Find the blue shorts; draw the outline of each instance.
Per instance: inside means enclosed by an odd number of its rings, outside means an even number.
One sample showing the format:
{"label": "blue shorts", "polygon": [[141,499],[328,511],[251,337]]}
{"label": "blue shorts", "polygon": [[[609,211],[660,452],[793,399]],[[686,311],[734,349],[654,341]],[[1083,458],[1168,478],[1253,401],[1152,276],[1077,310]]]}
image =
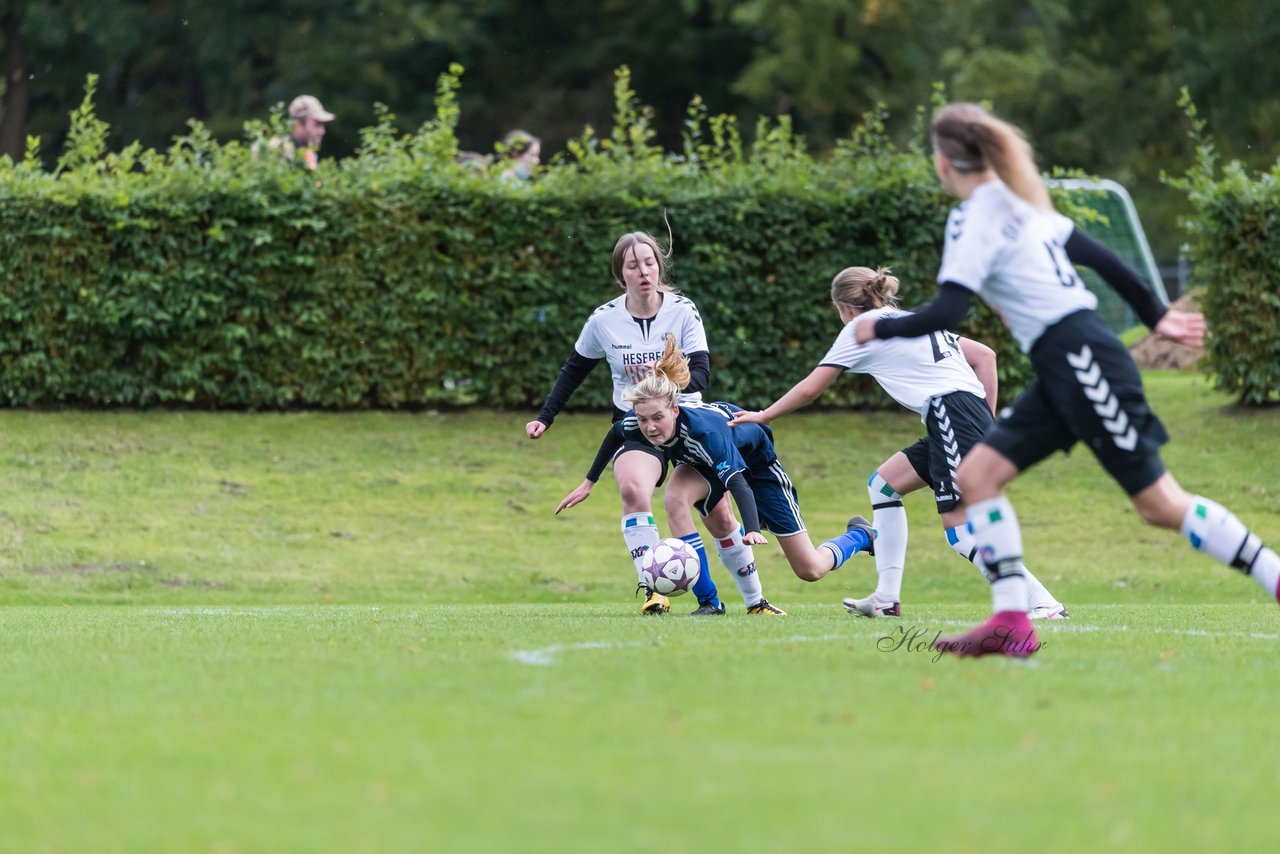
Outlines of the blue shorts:
{"label": "blue shorts", "polygon": [[[788,536],[805,532],[806,528],[800,511],[797,494],[793,484],[780,462],[775,460],[767,469],[748,469],[744,475],[756,501],[761,527],[779,536]],[[708,496],[701,501],[695,503],[695,507],[704,518],[728,493],[720,479],[710,479],[702,475],[708,486]]]}

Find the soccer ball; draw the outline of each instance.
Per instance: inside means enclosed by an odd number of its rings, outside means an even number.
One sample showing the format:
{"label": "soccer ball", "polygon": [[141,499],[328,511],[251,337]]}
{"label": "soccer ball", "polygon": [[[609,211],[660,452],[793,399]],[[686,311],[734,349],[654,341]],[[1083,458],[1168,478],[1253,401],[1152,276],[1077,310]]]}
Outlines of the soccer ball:
{"label": "soccer ball", "polygon": [[642,561],[642,571],[649,585],[655,592],[669,596],[677,596],[683,594],[696,582],[700,572],[700,560],[694,548],[685,541],[675,538],[661,539],[656,546],[646,552]]}

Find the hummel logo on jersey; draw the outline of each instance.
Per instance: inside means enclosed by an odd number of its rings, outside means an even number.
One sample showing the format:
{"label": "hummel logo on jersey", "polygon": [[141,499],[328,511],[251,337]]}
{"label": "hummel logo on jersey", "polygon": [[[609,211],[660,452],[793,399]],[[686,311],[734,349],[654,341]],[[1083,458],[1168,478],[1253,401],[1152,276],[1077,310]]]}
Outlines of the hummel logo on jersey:
{"label": "hummel logo on jersey", "polygon": [[633,345],[627,344],[610,344],[611,348],[617,350],[630,350]]}

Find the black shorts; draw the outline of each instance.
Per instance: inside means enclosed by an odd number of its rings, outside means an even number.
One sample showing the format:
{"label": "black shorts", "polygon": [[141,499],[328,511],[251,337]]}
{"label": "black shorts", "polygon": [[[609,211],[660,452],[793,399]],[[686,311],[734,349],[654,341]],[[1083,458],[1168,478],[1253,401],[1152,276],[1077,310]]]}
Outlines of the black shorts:
{"label": "black shorts", "polygon": [[[661,450],[651,444],[642,441],[624,440],[623,445],[613,454],[612,461],[616,461],[621,454],[633,451],[640,451],[646,453],[660,461],[662,466],[660,475],[654,487],[660,487],[664,484],[668,470],[666,457]],[[624,417],[625,413],[615,407],[613,411],[615,424]]]}
{"label": "black shorts", "polygon": [[1146,403],[1139,370],[1120,341],[1093,311],[1085,310],[1069,315],[1048,328],[1032,348],[1030,355],[1036,377],[983,442],[1006,456],[1021,472],[1059,450],[1068,451],[1079,441],[1087,445],[1114,480],[1132,497],[1153,483],[1166,472],[1158,450],[1169,438],[1165,428]]}
{"label": "black shorts", "polygon": [[929,399],[924,419],[928,435],[902,451],[915,471],[934,491],[938,514],[944,514],[959,507],[961,497],[955,482],[955,472],[961,460],[989,431],[995,422],[985,400],[972,393],[958,391]]}

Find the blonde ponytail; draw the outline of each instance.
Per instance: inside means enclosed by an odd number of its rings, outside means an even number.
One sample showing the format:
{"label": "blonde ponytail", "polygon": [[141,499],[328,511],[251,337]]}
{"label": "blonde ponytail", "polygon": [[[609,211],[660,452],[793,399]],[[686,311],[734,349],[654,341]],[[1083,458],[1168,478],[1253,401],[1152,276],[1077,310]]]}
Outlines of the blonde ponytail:
{"label": "blonde ponytail", "polygon": [[935,149],[943,155],[958,173],[971,173],[992,169],[1013,192],[1033,207],[1043,210],[1053,210],[1048,191],[1036,166],[1032,148],[1018,128],[993,116],[979,105],[970,103],[948,104],[936,113],[931,127]]}
{"label": "blonde ponytail", "polygon": [[652,370],[644,379],[632,386],[623,393],[623,400],[633,406],[639,402],[650,400],[661,400],[669,407],[674,407],[677,396],[681,390],[689,385],[691,378],[687,358],[679,349],[672,334],[667,334],[665,341],[664,351]]}
{"label": "blonde ponytail", "polygon": [[831,286],[831,300],[836,306],[845,305],[860,313],[882,307],[897,307],[896,295],[900,285],[898,278],[891,275],[889,267],[880,267],[874,270],[866,267],[850,267],[843,270],[834,277]]}

